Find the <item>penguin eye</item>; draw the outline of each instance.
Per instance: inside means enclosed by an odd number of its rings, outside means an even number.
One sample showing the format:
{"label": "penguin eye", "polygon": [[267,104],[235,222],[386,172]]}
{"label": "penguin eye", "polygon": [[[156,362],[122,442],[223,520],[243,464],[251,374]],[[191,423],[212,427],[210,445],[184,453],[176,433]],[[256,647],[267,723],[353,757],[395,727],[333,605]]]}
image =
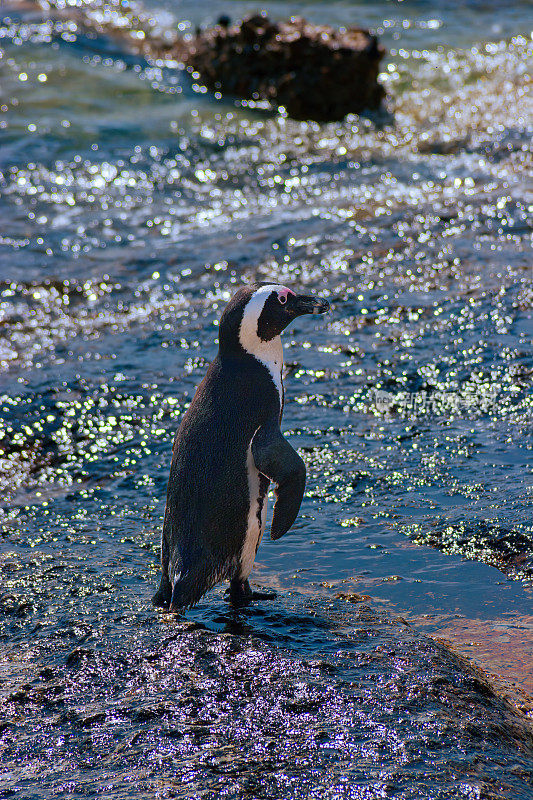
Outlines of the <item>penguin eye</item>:
{"label": "penguin eye", "polygon": [[287,302],[287,295],[279,295],[278,298],[280,304],[285,305]]}

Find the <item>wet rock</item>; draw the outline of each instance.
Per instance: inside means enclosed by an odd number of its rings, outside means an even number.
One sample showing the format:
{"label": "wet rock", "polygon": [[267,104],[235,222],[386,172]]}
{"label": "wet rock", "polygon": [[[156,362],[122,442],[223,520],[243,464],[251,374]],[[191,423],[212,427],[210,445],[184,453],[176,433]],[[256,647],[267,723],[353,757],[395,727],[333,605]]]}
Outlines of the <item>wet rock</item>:
{"label": "wet rock", "polygon": [[335,595],[336,599],[344,600],[347,602],[354,603],[354,604],[366,601],[370,599],[370,595],[364,595],[352,592],[348,593],[344,592],[340,592]]}
{"label": "wet rock", "polygon": [[23,597],[6,593],[0,596],[0,611],[7,615],[10,615],[18,617],[23,617],[32,611],[32,605]]}
{"label": "wet rock", "polygon": [[146,705],[136,710],[133,715],[133,719],[137,722],[147,722],[163,718],[170,713],[168,705],[162,704],[158,704],[156,705]]}
{"label": "wet rock", "polygon": [[16,691],[11,693],[7,698],[8,702],[20,704],[24,703],[29,702],[30,698],[29,692],[30,688],[27,684]]}
{"label": "wet rock", "polygon": [[69,666],[74,666],[79,664],[82,660],[86,658],[90,658],[94,656],[94,651],[86,648],[78,647],[69,654],[66,659],[66,664]]}
{"label": "wet rock", "polygon": [[484,520],[476,522],[460,521],[436,527],[424,533],[415,533],[410,537],[418,544],[429,545],[448,554],[459,554],[470,559],[477,559],[498,568],[505,574],[515,577],[524,577],[530,581],[533,575],[533,557],[531,551],[532,541],[530,536],[525,533],[504,528]]}
{"label": "wet rock", "polygon": [[106,712],[97,712],[99,713],[90,714],[86,716],[80,716],[77,721],[77,725],[84,728],[89,727],[96,725],[105,721],[106,717]]}
{"label": "wet rock", "polygon": [[[27,767],[38,754],[54,752],[53,759],[39,756],[39,791],[47,793],[70,777],[73,758],[92,785],[108,796],[110,780],[119,781],[123,770],[144,777],[139,797],[149,797],[180,782],[186,783],[194,769],[197,794],[215,798],[227,791],[230,778],[235,781],[235,797],[245,796],[246,788],[261,781],[261,796],[295,798],[311,796],[350,798],[355,786],[361,796],[393,796],[408,800],[431,796],[439,800],[468,796],[516,800],[530,796],[532,740],[526,721],[517,714],[466,661],[442,646],[387,618],[368,605],[353,604],[343,599],[326,604],[318,601],[285,601],[236,617],[218,608],[216,631],[178,622],[167,637],[150,615],[133,634],[109,623],[106,647],[73,671],[65,665],[67,648],[62,649],[53,631],[40,633],[40,657],[54,663],[54,682],[43,687],[52,701],[59,674],[64,676],[66,708],[58,718],[55,704],[24,701],[22,707],[28,735],[24,740],[5,732],[2,742],[5,769]],[[458,775],[470,794],[457,792]],[[29,685],[20,683],[18,690],[27,691]],[[80,797],[87,786],[78,784]]]}
{"label": "wet rock", "polygon": [[385,51],[374,36],[364,29],[354,28],[338,30],[326,25],[315,25],[302,18],[292,17],[290,21],[274,22],[264,15],[256,14],[235,25],[228,25],[226,19],[214,27],[200,32],[187,45],[186,64],[200,74],[200,79],[210,90],[252,101],[266,101],[275,107],[284,107],[291,118],[323,121],[338,120],[350,113],[357,113],[365,109],[378,107],[384,95],[384,90],[377,80],[380,62]]}
{"label": "wet rock", "polygon": [[444,140],[436,138],[428,139],[423,138],[418,147],[418,151],[423,154],[450,155],[460,152],[468,143],[467,137],[459,137],[449,140]]}

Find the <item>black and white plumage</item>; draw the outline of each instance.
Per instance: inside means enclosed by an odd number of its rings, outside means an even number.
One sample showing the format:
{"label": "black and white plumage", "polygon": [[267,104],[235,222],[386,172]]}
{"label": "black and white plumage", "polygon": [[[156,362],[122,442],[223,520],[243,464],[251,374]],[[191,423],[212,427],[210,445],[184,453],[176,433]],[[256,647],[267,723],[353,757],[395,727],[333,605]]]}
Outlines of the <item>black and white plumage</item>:
{"label": "black and white plumage", "polygon": [[222,315],[219,328],[219,352],[209,367],[178,429],[174,443],[163,529],[161,553],[162,574],[160,587],[153,600],[154,604],[174,611],[192,606],[218,581],[230,579],[230,599],[235,605],[247,602],[253,597],[248,581],[265,525],[267,492],[271,480],[275,485],[276,498],[271,529],[272,539],[278,539],[288,531],[296,519],[304,493],[306,473],[303,461],[280,432],[280,424],[283,408],[283,354],[280,334],[289,323],[301,314],[325,312],[329,306],[325,300],[296,294],[287,287],[276,284],[256,285],[242,287],[229,302]]}

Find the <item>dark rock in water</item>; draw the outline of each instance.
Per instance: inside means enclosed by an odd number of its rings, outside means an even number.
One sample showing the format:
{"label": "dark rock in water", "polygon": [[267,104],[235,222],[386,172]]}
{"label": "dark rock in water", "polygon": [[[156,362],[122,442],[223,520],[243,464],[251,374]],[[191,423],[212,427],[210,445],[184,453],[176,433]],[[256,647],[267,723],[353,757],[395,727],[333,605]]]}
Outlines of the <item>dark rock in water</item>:
{"label": "dark rock in water", "polygon": [[[67,6],[57,0],[50,0],[46,8],[46,18],[68,20],[90,31],[111,37],[131,52],[139,53],[150,60],[172,61],[187,69],[210,90],[247,101],[266,102],[277,108],[283,107],[293,119],[324,121],[340,120],[348,114],[378,108],[385,95],[384,89],[378,82],[379,64],[386,50],[368,30],[355,27],[336,29],[326,25],[317,25],[293,16],[289,21],[275,22],[262,14],[252,15],[233,25],[228,15],[219,16],[216,26],[202,30],[197,28],[194,35],[184,38],[166,31],[164,36],[144,14],[135,12],[127,3],[93,1]],[[36,0],[10,0],[10,6],[23,10],[41,8]]]}
{"label": "dark rock in water", "polygon": [[460,520],[448,520],[447,524],[434,527],[431,531],[424,534],[408,534],[416,543],[436,548],[448,554],[460,554],[466,558],[480,560],[497,568],[505,574],[530,581],[533,576],[533,557],[531,551],[531,536],[524,532],[507,529],[486,520],[471,522]]}
{"label": "dark rock in water", "polygon": [[275,22],[260,14],[245,18],[240,24],[230,26],[226,18],[214,27],[202,31],[187,43],[186,63],[200,74],[201,79],[209,89],[248,100],[266,101],[277,107],[283,106],[291,118],[324,121],[341,119],[348,114],[378,107],[384,95],[383,87],[377,82],[379,63],[386,51],[367,30],[356,28],[336,30],[329,26],[312,24],[301,18],[293,18],[285,22]]}

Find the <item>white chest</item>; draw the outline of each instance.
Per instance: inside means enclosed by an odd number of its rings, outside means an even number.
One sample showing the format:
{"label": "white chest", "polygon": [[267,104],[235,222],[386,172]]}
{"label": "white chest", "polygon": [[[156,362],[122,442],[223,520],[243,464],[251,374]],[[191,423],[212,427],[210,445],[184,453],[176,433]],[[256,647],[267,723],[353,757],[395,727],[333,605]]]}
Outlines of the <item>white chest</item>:
{"label": "white chest", "polygon": [[267,505],[266,493],[262,496],[259,473],[254,462],[250,444],[247,453],[247,469],[249,496],[249,507],[247,523],[247,530],[240,557],[240,577],[243,581],[248,577],[252,569],[258,546],[262,537],[266,521]]}
{"label": "white chest", "polygon": [[239,337],[242,347],[250,354],[263,364],[267,369],[277,390],[281,405],[283,401],[283,384],[282,380],[283,358],[283,350],[281,337],[277,336],[268,341],[264,341],[259,338],[252,326],[243,326],[241,328]]}
{"label": "white chest", "polygon": [[258,351],[257,349],[253,354],[268,370],[278,392],[280,402],[280,406],[283,402],[283,382],[282,378],[283,360],[283,351],[281,338],[279,336],[269,342],[263,343],[265,346]]}

